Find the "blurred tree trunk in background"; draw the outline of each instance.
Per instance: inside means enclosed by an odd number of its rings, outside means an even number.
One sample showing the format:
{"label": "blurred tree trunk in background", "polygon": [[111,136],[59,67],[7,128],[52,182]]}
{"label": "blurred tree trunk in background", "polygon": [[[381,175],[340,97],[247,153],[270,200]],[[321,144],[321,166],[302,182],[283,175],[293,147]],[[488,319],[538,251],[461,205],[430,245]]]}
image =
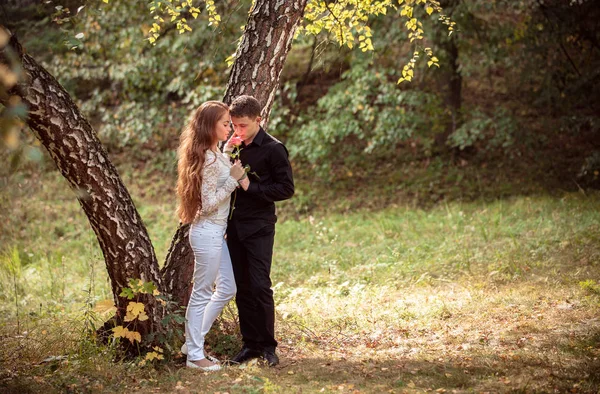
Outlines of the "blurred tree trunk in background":
{"label": "blurred tree trunk in background", "polygon": [[[442,95],[447,113],[449,115],[443,132],[436,136],[436,145],[439,150],[445,150],[448,136],[458,129],[462,122],[461,110],[462,102],[462,84],[463,80],[459,68],[459,49],[457,45],[457,40],[456,33],[450,36],[444,31],[437,31],[435,35],[436,45],[438,48],[443,50],[443,57],[441,75],[437,81],[439,91]],[[453,13],[460,4],[461,0],[443,0],[439,2],[450,18],[453,18]]]}
{"label": "blurred tree trunk in background", "polygon": [[[459,51],[456,40],[457,40],[456,33],[448,37],[447,31],[436,31],[435,38],[435,44],[438,50],[441,49],[440,55],[443,56],[441,75],[437,80],[438,90],[442,96],[447,115],[447,119],[444,129],[440,134],[436,135],[435,144],[438,150],[442,151],[447,149],[446,143],[448,136],[458,129],[462,122],[461,110],[462,102],[462,84],[463,80],[459,68]],[[450,18],[453,18],[453,13],[460,4],[461,0],[443,0],[439,2]]]}

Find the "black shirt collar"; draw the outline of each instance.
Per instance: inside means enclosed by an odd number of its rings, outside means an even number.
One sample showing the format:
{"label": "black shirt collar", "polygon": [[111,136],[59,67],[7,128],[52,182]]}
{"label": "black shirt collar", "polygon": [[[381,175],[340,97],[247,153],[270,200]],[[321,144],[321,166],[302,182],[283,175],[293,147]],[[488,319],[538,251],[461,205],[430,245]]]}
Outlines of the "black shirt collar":
{"label": "black shirt collar", "polygon": [[263,142],[264,136],[265,138],[266,133],[262,127],[260,127],[251,144],[256,144],[257,146],[261,146]]}

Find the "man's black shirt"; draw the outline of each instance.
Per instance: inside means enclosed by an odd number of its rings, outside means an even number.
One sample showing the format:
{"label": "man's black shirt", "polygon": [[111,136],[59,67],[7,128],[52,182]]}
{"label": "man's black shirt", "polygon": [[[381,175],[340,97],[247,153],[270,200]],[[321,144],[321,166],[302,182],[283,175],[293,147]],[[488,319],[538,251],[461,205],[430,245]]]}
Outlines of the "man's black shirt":
{"label": "man's black shirt", "polygon": [[244,191],[241,187],[237,189],[235,199],[232,195],[232,207],[233,211],[228,226],[234,226],[239,238],[244,239],[267,225],[274,225],[277,220],[274,202],[284,200],[292,197],[294,193],[294,185],[292,171],[288,156],[288,151],[282,143],[264,131],[261,127],[251,143],[247,146],[242,142],[240,154],[240,159],[243,165],[250,165],[250,171],[248,175],[250,182],[248,190]]}

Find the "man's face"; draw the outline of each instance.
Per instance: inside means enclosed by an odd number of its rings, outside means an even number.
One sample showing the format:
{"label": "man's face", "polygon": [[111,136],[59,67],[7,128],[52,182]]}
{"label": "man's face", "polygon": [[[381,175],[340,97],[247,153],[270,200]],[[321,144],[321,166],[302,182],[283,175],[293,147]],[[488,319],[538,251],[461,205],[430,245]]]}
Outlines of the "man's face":
{"label": "man's face", "polygon": [[252,141],[254,137],[260,129],[260,123],[261,117],[237,117],[231,116],[231,120],[233,125],[235,134],[241,138],[247,143]]}

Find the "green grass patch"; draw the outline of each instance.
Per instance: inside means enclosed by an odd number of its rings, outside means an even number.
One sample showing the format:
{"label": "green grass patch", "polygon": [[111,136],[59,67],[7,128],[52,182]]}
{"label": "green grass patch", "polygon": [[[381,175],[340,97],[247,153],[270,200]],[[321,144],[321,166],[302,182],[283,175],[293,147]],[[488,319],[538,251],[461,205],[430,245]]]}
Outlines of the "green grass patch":
{"label": "green grass patch", "polygon": [[[266,368],[256,364],[227,368],[211,375],[185,369],[181,356],[155,366],[138,366],[138,360],[120,360],[112,347],[98,346],[88,334],[106,317],[94,311],[96,302],[112,297],[100,249],[85,217],[67,184],[54,173],[41,173],[35,176],[14,176],[3,179],[2,230],[0,237],[0,334],[2,339],[0,387],[6,392],[138,392],[157,391],[253,393],[274,392],[441,392],[566,391],[595,392],[599,386],[600,280],[600,196],[596,194],[565,193],[559,196],[531,195],[470,201],[458,199],[425,205],[399,200],[378,209],[320,205],[304,215],[289,205],[280,211],[272,276],[276,299],[277,334],[282,362],[278,368]],[[162,262],[177,224],[174,198],[164,198],[158,191],[142,195],[143,184],[125,175],[124,180],[129,187],[156,248],[158,259]],[[239,347],[235,308],[231,303],[208,340],[213,353],[226,359]],[[313,190],[300,188],[299,195],[319,195]]]}

